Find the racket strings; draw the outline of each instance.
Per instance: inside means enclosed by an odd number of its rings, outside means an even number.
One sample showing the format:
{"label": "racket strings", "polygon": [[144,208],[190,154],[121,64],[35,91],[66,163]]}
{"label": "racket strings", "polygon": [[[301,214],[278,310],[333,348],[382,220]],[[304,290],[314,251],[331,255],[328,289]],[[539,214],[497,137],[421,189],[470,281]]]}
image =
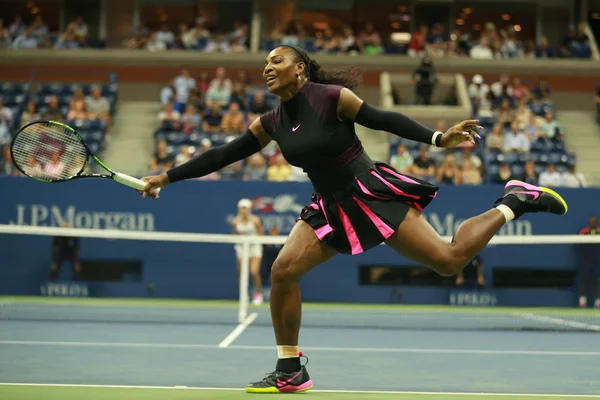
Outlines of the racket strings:
{"label": "racket strings", "polygon": [[14,162],[27,174],[35,178],[48,181],[65,180],[78,174],[85,166],[88,154],[84,145],[75,134],[67,128],[50,122],[40,122],[28,126],[18,133],[12,146]]}

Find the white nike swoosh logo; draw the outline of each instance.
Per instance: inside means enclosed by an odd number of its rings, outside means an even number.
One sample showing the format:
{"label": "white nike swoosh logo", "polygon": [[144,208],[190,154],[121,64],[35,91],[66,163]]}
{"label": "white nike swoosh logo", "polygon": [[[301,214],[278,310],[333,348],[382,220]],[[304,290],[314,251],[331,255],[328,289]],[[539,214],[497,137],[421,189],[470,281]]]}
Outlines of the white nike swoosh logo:
{"label": "white nike swoosh logo", "polygon": [[300,124],[294,128],[292,128],[293,133],[294,132],[302,125]]}

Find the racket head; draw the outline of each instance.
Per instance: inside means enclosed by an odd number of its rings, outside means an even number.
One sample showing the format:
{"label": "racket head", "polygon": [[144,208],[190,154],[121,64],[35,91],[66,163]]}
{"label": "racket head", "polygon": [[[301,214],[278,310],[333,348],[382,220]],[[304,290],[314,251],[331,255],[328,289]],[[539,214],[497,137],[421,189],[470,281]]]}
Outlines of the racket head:
{"label": "racket head", "polygon": [[81,137],[74,129],[62,123],[56,121],[38,120],[25,125],[18,130],[12,140],[10,149],[13,162],[16,168],[27,176],[42,182],[61,182],[76,178],[82,174],[88,165],[91,153]]}

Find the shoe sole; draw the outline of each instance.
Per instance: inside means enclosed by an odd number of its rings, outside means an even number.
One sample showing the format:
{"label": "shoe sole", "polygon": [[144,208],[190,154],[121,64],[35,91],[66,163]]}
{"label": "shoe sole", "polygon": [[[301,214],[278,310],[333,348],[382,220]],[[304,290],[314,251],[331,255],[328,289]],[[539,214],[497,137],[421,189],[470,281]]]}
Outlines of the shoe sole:
{"label": "shoe sole", "polygon": [[[559,215],[565,215],[568,211],[568,206],[565,200],[555,191],[547,187],[535,186],[536,187],[541,191],[550,194],[561,202],[564,208],[564,213]],[[505,185],[508,186],[512,183],[515,185],[519,185],[524,183],[524,182],[516,180],[511,180]],[[531,185],[529,186],[533,186],[535,185]]]}
{"label": "shoe sole", "polygon": [[300,393],[308,391],[312,389],[313,387],[311,384],[310,386],[302,389],[296,390],[292,392],[282,392],[278,389],[276,387],[262,388],[247,388],[245,389],[246,393],[257,394],[287,394]]}

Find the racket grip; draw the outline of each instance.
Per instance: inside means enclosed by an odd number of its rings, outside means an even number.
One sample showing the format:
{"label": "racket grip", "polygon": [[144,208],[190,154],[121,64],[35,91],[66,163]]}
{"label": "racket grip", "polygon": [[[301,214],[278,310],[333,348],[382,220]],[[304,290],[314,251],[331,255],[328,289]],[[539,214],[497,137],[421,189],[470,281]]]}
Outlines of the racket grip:
{"label": "racket grip", "polygon": [[[116,181],[120,183],[138,190],[143,190],[147,183],[141,180],[119,172],[115,172],[113,178]],[[161,188],[157,188],[154,192],[159,192]]]}

